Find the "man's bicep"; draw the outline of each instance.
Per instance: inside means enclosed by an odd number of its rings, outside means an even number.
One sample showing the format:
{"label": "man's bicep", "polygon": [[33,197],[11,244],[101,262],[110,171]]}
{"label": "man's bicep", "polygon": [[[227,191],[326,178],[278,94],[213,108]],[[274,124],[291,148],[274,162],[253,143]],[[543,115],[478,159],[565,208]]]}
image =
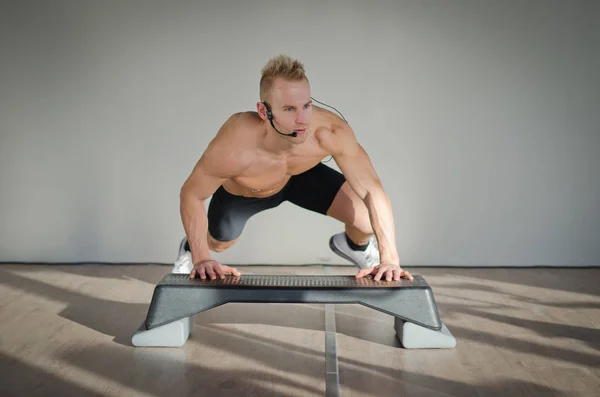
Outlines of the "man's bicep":
{"label": "man's bicep", "polygon": [[190,194],[203,199],[207,199],[228,179],[240,175],[244,170],[251,159],[248,155],[248,151],[244,149],[244,145],[238,138],[235,133],[237,124],[241,118],[237,115],[232,115],[224,124],[219,131],[216,137],[211,141],[182,187],[182,193]]}
{"label": "man's bicep", "polygon": [[182,193],[193,195],[201,199],[207,199],[228,179],[232,178],[241,174],[244,170],[243,157],[227,146],[220,143],[212,142],[197,163],[182,188]]}
{"label": "man's bicep", "polygon": [[205,162],[204,158],[201,158],[198,162],[189,176],[181,188],[181,195],[190,195],[203,200],[208,199],[222,184],[227,178],[221,177],[212,172]]}
{"label": "man's bicep", "polygon": [[356,140],[353,132],[351,130],[342,132],[338,138],[338,149],[333,157],[344,175],[350,186],[357,194],[363,200],[370,190],[379,184],[379,180],[371,161],[366,151]]}

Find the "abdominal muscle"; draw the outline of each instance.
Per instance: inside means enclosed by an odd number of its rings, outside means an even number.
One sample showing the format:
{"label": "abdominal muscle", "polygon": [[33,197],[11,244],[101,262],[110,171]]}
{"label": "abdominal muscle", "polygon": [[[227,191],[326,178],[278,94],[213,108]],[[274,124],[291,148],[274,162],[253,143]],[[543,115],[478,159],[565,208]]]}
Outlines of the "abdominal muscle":
{"label": "abdominal muscle", "polygon": [[286,177],[276,183],[264,188],[257,187],[265,185],[258,183],[252,183],[250,188],[246,183],[242,184],[233,179],[228,180],[223,183],[223,188],[231,194],[239,196],[250,197],[254,197],[258,198],[271,196],[279,192],[287,183],[292,176],[288,175]]}

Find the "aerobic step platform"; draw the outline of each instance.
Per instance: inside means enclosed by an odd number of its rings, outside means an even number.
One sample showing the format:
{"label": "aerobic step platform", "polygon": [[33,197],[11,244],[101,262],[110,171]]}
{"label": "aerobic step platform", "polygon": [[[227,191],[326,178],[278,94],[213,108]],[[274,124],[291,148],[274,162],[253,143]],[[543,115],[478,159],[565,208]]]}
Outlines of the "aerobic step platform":
{"label": "aerobic step platform", "polygon": [[393,316],[397,337],[405,348],[454,348],[457,341],[441,321],[431,288],[422,276],[414,275],[414,280],[376,281],[370,276],[358,279],[353,276],[273,275],[243,275],[239,277],[228,276],[224,279],[211,280],[191,279],[188,274],[168,274],[156,285],[146,318],[132,338],[132,345],[137,346],[177,347],[184,344],[190,335],[193,315],[230,302],[255,303],[311,303],[334,304],[360,304]]}

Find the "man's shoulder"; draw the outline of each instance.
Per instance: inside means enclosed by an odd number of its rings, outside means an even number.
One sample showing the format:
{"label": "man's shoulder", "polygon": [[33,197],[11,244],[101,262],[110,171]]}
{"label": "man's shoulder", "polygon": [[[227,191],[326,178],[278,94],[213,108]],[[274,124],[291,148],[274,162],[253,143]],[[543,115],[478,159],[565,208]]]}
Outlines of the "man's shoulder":
{"label": "man's shoulder", "polygon": [[254,112],[239,112],[231,115],[223,124],[215,136],[215,140],[221,143],[231,143],[239,146],[240,140],[245,141],[249,141],[256,135],[252,132],[258,131],[261,125],[260,122],[260,117]]}
{"label": "man's shoulder", "polygon": [[321,114],[322,120],[319,127],[315,131],[315,135],[320,144],[327,149],[334,153],[337,151],[344,142],[352,141],[355,139],[353,131],[349,124],[341,117],[325,109]]}
{"label": "man's shoulder", "polygon": [[230,123],[233,127],[240,128],[249,128],[256,127],[262,124],[262,120],[259,116],[257,112],[253,111],[241,111],[243,112],[238,112],[231,115],[225,123]]}
{"label": "man's shoulder", "polygon": [[239,112],[231,115],[224,123],[216,135],[208,145],[202,157],[204,162],[212,168],[216,167],[221,168],[226,165],[230,172],[235,173],[245,168],[253,161],[256,145],[256,132],[259,126],[256,121],[257,115],[252,115],[251,112]]}

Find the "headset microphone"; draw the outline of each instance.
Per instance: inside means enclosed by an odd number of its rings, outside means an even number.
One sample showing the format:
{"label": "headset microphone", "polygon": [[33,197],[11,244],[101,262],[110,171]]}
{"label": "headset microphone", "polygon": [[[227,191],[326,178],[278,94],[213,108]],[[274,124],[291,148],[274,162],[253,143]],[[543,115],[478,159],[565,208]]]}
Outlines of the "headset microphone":
{"label": "headset microphone", "polygon": [[273,128],[280,134],[286,136],[297,137],[298,134],[295,131],[289,134],[280,132],[274,125],[273,120],[274,119],[269,105],[266,101],[263,101],[263,103],[266,107],[266,110],[267,116]]}

